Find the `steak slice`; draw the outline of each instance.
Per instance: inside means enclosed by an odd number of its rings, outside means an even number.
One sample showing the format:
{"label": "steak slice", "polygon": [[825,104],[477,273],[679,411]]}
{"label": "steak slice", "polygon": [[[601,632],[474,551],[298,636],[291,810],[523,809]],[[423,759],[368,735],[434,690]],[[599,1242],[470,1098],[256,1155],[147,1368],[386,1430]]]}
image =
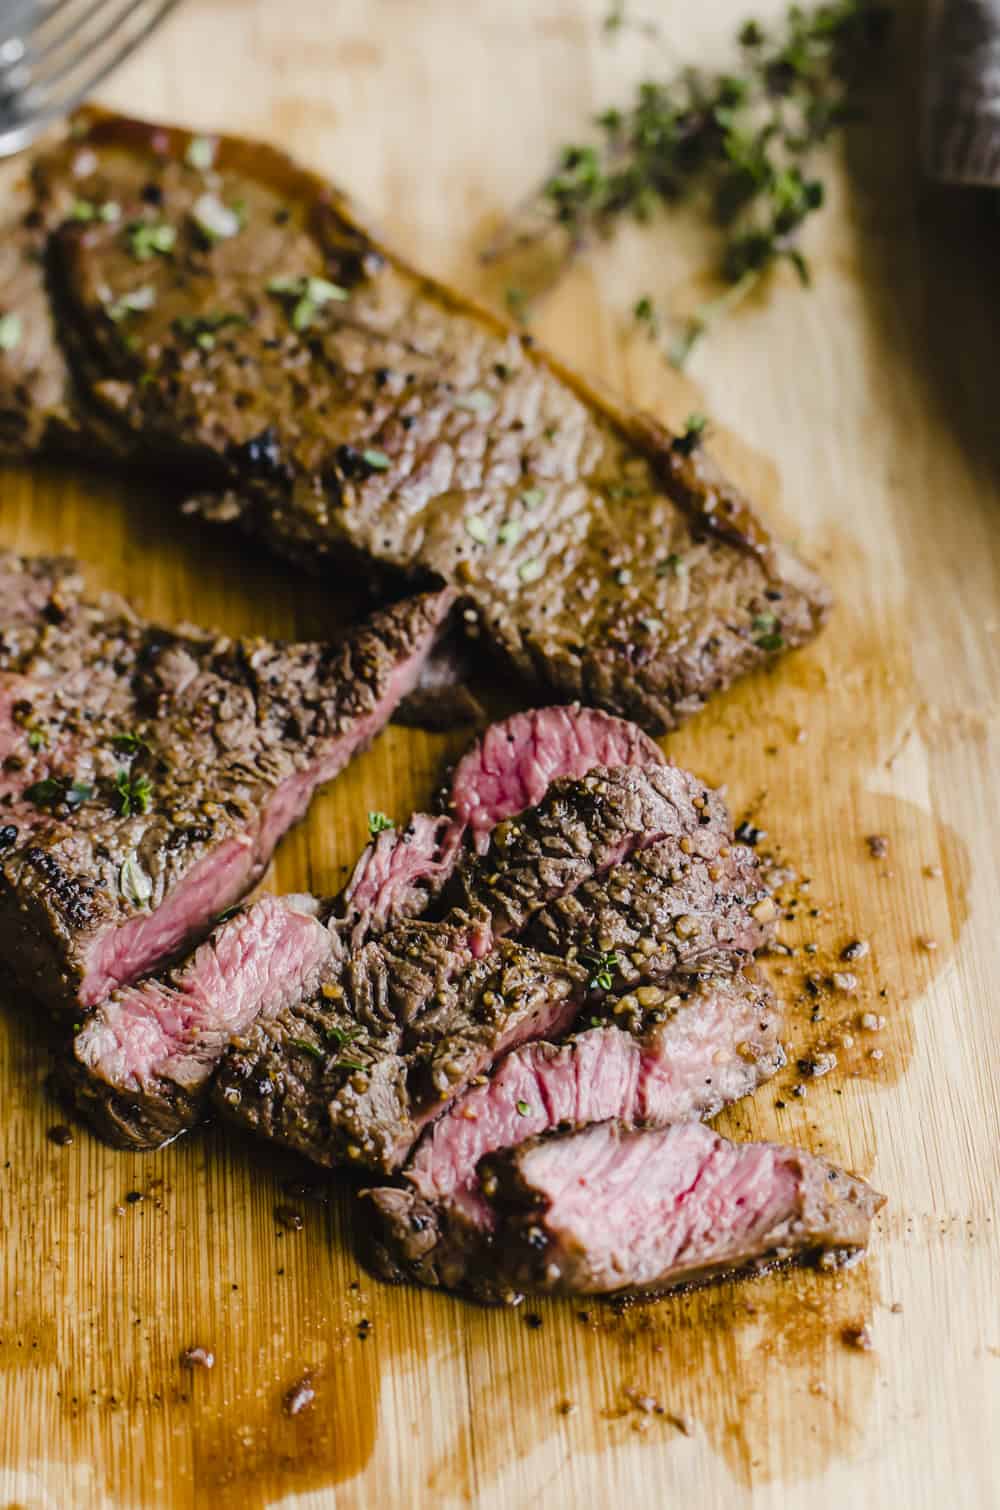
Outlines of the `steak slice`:
{"label": "steak slice", "polygon": [[452,603],[445,590],[405,601],[372,616],[337,645],[226,638],[193,629],[175,632],[149,624],[118,599],[48,598],[35,614],[0,629],[0,930],[19,984],[52,1007],[79,1012],[143,975],[201,933],[257,881],[284,831],[302,816],[317,785],[330,779],[377,733],[410,686]]}
{"label": "steak slice", "polygon": [[523,937],[532,946],[581,961],[596,973],[604,972],[615,995],[632,991],[638,986],[664,984],[678,971],[730,970],[765,946],[772,932],[777,909],[762,879],[757,858],[750,848],[728,842],[728,836],[711,860],[693,850],[688,854],[672,839],[638,851],[607,873],[586,880],[576,891],[555,898],[533,916]]}
{"label": "steak slice", "polygon": [[363,851],[344,890],[333,904],[338,923],[355,949],[391,925],[423,914],[450,878],[462,852],[463,827],[447,817],[416,812],[404,829],[391,828],[378,833]]}
{"label": "steak slice", "polygon": [[542,803],[516,818],[507,820],[494,829],[488,850],[462,867],[446,895],[468,910],[486,909],[496,934],[520,934],[538,912],[623,863],[632,854],[667,840],[682,854],[714,864],[731,838],[730,820],[722,800],[689,772],[665,766],[598,768],[579,780],[558,780],[551,785]]}
{"label": "steak slice", "polygon": [[724,1106],[748,1094],[778,1070],[785,1059],[777,1038],[778,1018],[770,992],[759,982],[739,974],[676,980],[673,994],[656,993],[659,999],[636,1020],[612,1010],[563,1044],[533,1043],[505,1056],[485,1083],[468,1089],[424,1134],[406,1168],[404,1184],[367,1192],[373,1231],[368,1247],[374,1268],[385,1278],[471,1291],[481,1299],[509,1298],[509,1286],[498,1280],[490,1252],[495,1225],[492,1210],[480,1192],[477,1168],[481,1157],[556,1128],[616,1119],[631,1125],[655,1126],[713,1116]]}
{"label": "steak slice", "polygon": [[[517,674],[567,700],[578,697],[662,731],[673,727],[736,677],[813,636],[829,612],[828,593],[811,570],[771,537],[740,493],[718,474],[699,445],[591,389],[538,349],[533,340],[421,275],[373,238],[339,192],[268,147],[230,137],[197,143],[187,131],[88,111],[65,142],[36,160],[34,180],[61,340],[76,379],[76,416],[97,449],[131,453],[195,479],[206,511],[241,524],[315,570],[343,556],[385,572],[452,582],[467,598],[471,627]],[[147,244],[153,234],[170,244],[160,255]]]}
{"label": "steak slice", "polygon": [[246,1031],[261,1013],[275,1013],[320,986],[323,975],[336,970],[340,954],[337,938],[319,920],[320,905],[310,896],[263,897],[216,928],[185,962],[159,976],[122,988],[98,1006],[75,1035],[69,1076],[81,1110],[108,1141],[121,1147],[148,1148],[160,1146],[202,1119],[210,1079],[231,1037]]}
{"label": "steak slice", "polygon": [[417,922],[401,925],[347,958],[340,978],[234,1041],[224,1058],[214,1088],[214,1101],[230,1120],[294,1149],[323,1166],[345,1164],[389,1174],[403,1163],[420,1131],[500,1055],[526,1041],[565,1032],[581,1008],[585,992],[583,971],[505,940],[491,950],[481,922],[454,917],[441,925]]}
{"label": "steak slice", "polygon": [[665,758],[657,745],[633,723],[578,704],[548,707],[521,712],[487,729],[455,767],[450,786],[449,808],[471,832],[476,849],[481,853],[488,849],[490,832],[498,823],[538,804],[556,778],[581,778],[597,767],[664,765]]}
{"label": "steak slice", "polygon": [[817,1257],[827,1265],[845,1262],[865,1248],[872,1217],[886,1199],[861,1180],[808,1153],[771,1143],[733,1144],[699,1122],[680,1123],[661,1130],[630,1131],[613,1121],[565,1134],[527,1140],[516,1148],[487,1156],[479,1165],[481,1185],[496,1214],[494,1253],[498,1273],[517,1291],[558,1294],[652,1294],[732,1273],[758,1271],[782,1260]]}

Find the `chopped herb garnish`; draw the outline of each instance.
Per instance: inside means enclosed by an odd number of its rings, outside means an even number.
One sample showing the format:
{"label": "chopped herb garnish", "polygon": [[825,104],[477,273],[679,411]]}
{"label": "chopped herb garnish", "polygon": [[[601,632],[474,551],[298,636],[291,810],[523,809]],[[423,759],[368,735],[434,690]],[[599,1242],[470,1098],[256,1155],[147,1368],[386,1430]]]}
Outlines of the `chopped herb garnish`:
{"label": "chopped herb garnish", "polygon": [[156,304],[156,291],[152,286],[146,285],[129,292],[106,305],[106,312],[111,320],[117,323],[123,321],[129,314],[148,311]]}
{"label": "chopped herb garnish", "polygon": [[660,317],[650,296],[646,295],[641,297],[633,307],[633,317],[636,323],[644,328],[651,337],[658,335],[660,328]]}
{"label": "chopped herb garnish", "polygon": [[242,229],[245,223],[245,212],[239,205],[227,206],[214,193],[205,193],[197,199],[191,209],[191,216],[202,235],[209,243],[232,238]]}
{"label": "chopped herb garnish", "polygon": [[335,1068],[345,1069],[357,1071],[363,1071],[366,1067],[362,1062],[355,1060],[340,1058],[335,1061]]}
{"label": "chopped herb garnish", "polygon": [[751,628],[755,645],[766,652],[778,651],[784,647],[784,640],[780,630],[779,621],[773,613],[766,612],[753,617]]}
{"label": "chopped herb garnish", "polygon": [[606,992],[612,989],[615,971],[620,967],[621,959],[617,951],[604,951],[587,956],[581,955],[581,960],[592,972],[588,984],[588,990],[601,990]]}
{"label": "chopped herb garnish", "polygon": [[707,417],[700,413],[692,413],[687,418],[683,432],[672,440],[672,449],[684,455],[690,455],[703,441],[708,425]]}
{"label": "chopped herb garnish", "polygon": [[485,520],[479,516],[469,516],[464,521],[465,531],[475,540],[484,545],[489,542],[490,535],[489,528]]}
{"label": "chopped herb garnish", "polygon": [[323,1028],[325,1036],[333,1040],[340,1047],[345,1047],[355,1040],[361,1033],[361,1027],[355,1027],[348,1029],[343,1029],[336,1025],[331,1024]]}
{"label": "chopped herb garnish", "polygon": [[118,753],[126,755],[133,756],[143,749],[148,748],[145,740],[138,734],[134,732],[125,732],[111,736],[109,742],[114,750]]}
{"label": "chopped herb garnish", "polygon": [[500,544],[515,545],[521,539],[522,527],[518,520],[509,520],[501,525],[497,533],[497,539]]}
{"label": "chopped herb garnish", "polygon": [[[779,263],[786,262],[807,282],[809,268],[800,245],[802,229],[823,203],[823,186],[811,168],[816,153],[844,123],[856,117],[861,81],[872,64],[892,13],[885,0],[826,0],[810,9],[791,3],[783,20],[767,28],[752,20],[738,32],[739,66],[718,72],[685,66],[671,76],[642,80],[630,106],[607,110],[596,119],[597,140],[564,146],[554,170],[514,216],[485,255],[493,260],[559,229],[564,235],[563,263],[628,220],[649,221],[655,212],[686,200],[703,206],[721,241],[716,271],[725,290],[693,312],[669,350],[671,359],[679,366],[706,330]],[[659,322],[648,294],[635,305],[635,318],[655,335]],[[605,24],[614,31],[626,23],[622,3],[615,3]]]}
{"label": "chopped herb garnish", "polygon": [[96,220],[106,223],[115,223],[121,218],[121,207],[116,201],[106,201],[100,204],[81,199],[74,202],[71,211],[71,218],[78,222],[88,223]]}
{"label": "chopped herb garnish", "polygon": [[152,783],[147,774],[141,774],[134,778],[124,769],[120,769],[116,775],[114,796],[119,816],[128,817],[135,813],[146,814],[150,809],[152,797]]}
{"label": "chopped herb garnish", "polygon": [[533,508],[539,505],[544,501],[546,494],[544,489],[540,487],[533,487],[522,492],[520,495],[521,502],[528,508]]}
{"label": "chopped herb garnish", "polygon": [[140,261],[149,260],[156,255],[166,255],[173,250],[176,240],[176,228],[164,222],[154,223],[139,221],[129,225],[126,230],[130,250],[133,257]]}
{"label": "chopped herb garnish", "polygon": [[465,410],[483,413],[489,411],[494,407],[495,401],[492,395],[483,389],[477,389],[465,394],[459,394],[454,401],[455,407]]}
{"label": "chopped herb garnish", "polygon": [[190,336],[201,349],[212,350],[216,344],[216,333],[226,326],[245,326],[249,324],[247,317],[241,314],[232,312],[218,312],[197,316],[179,316],[173,322],[172,327],[177,334]]}
{"label": "chopped herb garnish", "polygon": [[28,732],[28,742],[29,748],[33,751],[37,751],[45,747],[47,743],[47,737],[44,731],[35,727]]}
{"label": "chopped herb garnish", "polygon": [[519,1115],[523,1117],[529,1115],[531,1110],[528,1102],[520,1098],[516,1103],[516,1109]]}
{"label": "chopped herb garnish", "polygon": [[308,1054],[318,1060],[323,1060],[327,1057],[322,1049],[308,1040],[300,1038],[292,1038],[290,1041],[293,1046]]}
{"label": "chopped herb garnish", "polygon": [[122,895],[136,906],[141,906],[150,900],[153,890],[152,880],[142,867],[134,851],[125,860],[120,868],[119,879],[119,888]]}
{"label": "chopped herb garnish", "polygon": [[372,838],[383,832],[395,828],[394,821],[381,811],[369,811],[368,816],[368,825],[369,833]]}
{"label": "chopped herb garnish", "polygon": [[310,326],[319,308],[330,301],[347,301],[350,295],[348,290],[326,279],[315,277],[274,277],[266,285],[268,293],[295,300],[292,310],[291,323],[295,330],[301,332]]}
{"label": "chopped herb garnish", "polygon": [[14,350],[21,341],[23,330],[22,318],[19,314],[12,312],[0,316],[0,351],[8,352]]}
{"label": "chopped herb garnish", "polygon": [[516,287],[508,286],[505,291],[505,301],[507,309],[513,319],[522,324],[527,323],[529,317],[528,296],[524,290]]}
{"label": "chopped herb garnish", "polygon": [[376,471],[386,471],[391,465],[390,459],[382,450],[372,449],[367,449],[362,452],[362,458],[368,467]]}
{"label": "chopped herb garnish", "polygon": [[217,144],[210,138],[203,136],[196,136],[191,139],[185,153],[185,160],[188,165],[199,171],[207,171],[214,165]]}
{"label": "chopped herb garnish", "polygon": [[518,569],[518,576],[524,582],[534,582],[544,575],[545,568],[543,561],[539,558],[532,558],[520,565]]}
{"label": "chopped herb garnish", "polygon": [[38,807],[48,807],[63,803],[73,811],[93,796],[93,787],[88,784],[63,778],[53,778],[49,777],[33,784],[24,793],[25,798]]}

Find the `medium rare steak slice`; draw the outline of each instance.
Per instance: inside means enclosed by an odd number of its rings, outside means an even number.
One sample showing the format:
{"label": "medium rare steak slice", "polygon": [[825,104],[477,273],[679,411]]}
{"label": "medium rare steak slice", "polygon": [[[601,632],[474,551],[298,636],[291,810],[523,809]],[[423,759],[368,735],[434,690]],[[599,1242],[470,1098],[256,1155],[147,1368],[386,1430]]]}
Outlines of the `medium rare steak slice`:
{"label": "medium rare steak slice", "polygon": [[467,1290],[484,1299],[510,1298],[508,1285],[498,1280],[490,1249],[495,1225],[492,1209],[480,1192],[477,1167],[482,1156],[554,1128],[617,1119],[631,1125],[654,1126],[712,1116],[774,1074],[785,1060],[777,1037],[778,1019],[771,993],[758,982],[740,974],[676,981],[673,993],[658,992],[648,1011],[620,1014],[610,1007],[604,1018],[561,1044],[533,1043],[505,1056],[484,1084],[471,1087],[424,1134],[406,1168],[403,1184],[367,1192],[374,1229],[368,1246],[375,1269],[385,1278]]}
{"label": "medium rare steak slice", "polygon": [[487,1156],[479,1165],[481,1186],[497,1217],[494,1252],[498,1273],[517,1291],[560,1294],[650,1294],[701,1282],[725,1273],[758,1270],[785,1259],[817,1257],[827,1263],[843,1262],[860,1252],[868,1241],[870,1221],[885,1200],[865,1182],[806,1152],[770,1143],[733,1144],[699,1122],[676,1124],[662,1130],[630,1131],[613,1121],[566,1134],[530,1139],[515,1148]]}
{"label": "medium rare steak slice", "polygon": [[623,863],[633,854],[667,840],[682,854],[713,864],[730,842],[729,815],[719,797],[687,771],[665,766],[597,768],[581,779],[554,781],[541,804],[496,826],[488,850],[462,867],[445,896],[468,909],[485,908],[497,934],[519,934],[540,910]]}
{"label": "medium rare steak slice", "polygon": [[197,935],[257,881],[284,831],[302,816],[317,785],[331,778],[377,733],[413,682],[452,602],[446,590],[404,601],[371,617],[337,645],[226,638],[197,630],[169,631],[142,620],[118,599],[48,598],[35,615],[0,628],[0,926],[19,984],[50,1005],[78,1012],[146,973]]}
{"label": "medium rare steak slice", "polygon": [[607,873],[588,880],[575,891],[554,899],[533,917],[523,938],[535,947],[582,961],[595,975],[602,974],[616,994],[667,981],[677,971],[730,970],[766,945],[778,911],[760,876],[758,860],[751,849],[724,840],[712,860],[671,840],[638,851]]}
{"label": "medium rare steak slice", "polygon": [[450,783],[449,810],[470,829],[476,849],[481,853],[488,849],[490,833],[497,824],[539,803],[556,778],[581,778],[597,767],[665,765],[663,753],[635,724],[577,704],[527,710],[489,727],[457,764]]}
{"label": "medium rare steak slice", "polygon": [[[229,138],[195,139],[187,131],[88,112],[64,143],[36,161],[34,179],[61,339],[76,379],[76,415],[98,449],[134,451],[191,479],[218,517],[234,519],[315,570],[344,554],[386,572],[452,582],[465,594],[474,631],[522,676],[568,700],[577,696],[660,730],[672,727],[732,679],[813,636],[827,614],[829,595],[811,570],[771,537],[738,491],[718,474],[693,436],[673,436],[653,420],[599,394],[539,350],[533,340],[416,272],[373,238],[339,192],[268,147]],[[26,446],[45,430],[29,424]],[[19,293],[0,289],[0,308]]]}
{"label": "medium rare steak slice", "polygon": [[453,917],[448,923],[402,925],[347,958],[340,978],[234,1041],[220,1067],[213,1098],[229,1118],[324,1165],[345,1164],[389,1174],[403,1163],[422,1127],[436,1116],[500,1055],[526,1041],[565,1032],[579,1012],[585,993],[583,971],[504,940],[493,949],[481,922]]}
{"label": "medium rare steak slice", "polygon": [[320,986],[324,975],[338,972],[341,952],[338,939],[319,920],[320,905],[309,896],[263,897],[217,927],[184,963],[160,975],[117,990],[90,1015],[75,1035],[69,1075],[80,1108],[107,1140],[122,1147],[145,1148],[158,1147],[202,1119],[210,1079],[232,1036],[246,1032],[261,1014],[275,1014]]}
{"label": "medium rare steak slice", "polygon": [[362,853],[348,884],[335,904],[335,913],[345,919],[355,948],[393,921],[422,914],[447,883],[463,852],[462,839],[468,831],[479,854],[488,850],[490,833],[496,824],[540,802],[555,778],[581,778],[596,766],[663,765],[666,761],[655,743],[633,724],[576,704],[531,710],[490,726],[456,765],[444,801],[453,819],[415,813],[404,830],[392,828],[379,833]]}
{"label": "medium rare steak slice", "polygon": [[447,817],[416,812],[404,829],[389,828],[376,835],[363,851],[346,886],[334,904],[334,915],[353,948],[359,948],[369,938],[381,934],[388,926],[423,913],[450,878],[462,852],[463,827]]}

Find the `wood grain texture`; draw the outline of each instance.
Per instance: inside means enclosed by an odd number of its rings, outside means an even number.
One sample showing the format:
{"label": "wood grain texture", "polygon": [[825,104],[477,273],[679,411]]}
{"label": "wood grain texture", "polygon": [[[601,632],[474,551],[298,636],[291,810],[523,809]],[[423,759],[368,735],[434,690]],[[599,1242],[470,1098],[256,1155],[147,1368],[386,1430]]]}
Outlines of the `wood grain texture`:
{"label": "wood grain texture", "polygon": [[[869,1175],[889,1196],[867,1264],[837,1279],[795,1273],[617,1313],[548,1303],[503,1315],[370,1281],[353,1256],[350,1203],[341,1188],[288,1191],[303,1168],[211,1132],[149,1157],[109,1152],[78,1127],[68,1148],[45,1137],[64,1114],[45,1094],[46,1056],[30,1007],[5,1002],[0,1123],[0,1505],[8,1507],[348,1507],[580,1505],[776,1507],[989,1507],[998,1504],[1000,1117],[998,1111],[1000,916],[1000,523],[995,222],[979,224],[975,201],[927,196],[916,170],[918,14],[908,8],[869,125],[850,141],[810,244],[816,286],[804,294],[790,277],[714,335],[682,380],[626,325],[629,306],[647,290],[681,308],[699,297],[705,238],[681,218],[651,235],[628,232],[573,271],[540,315],[539,332],[559,352],[675,424],[696,406],[713,416],[716,450],[773,520],[824,568],[839,597],[837,616],[819,644],[744,684],[667,743],[673,756],[727,787],[736,813],[751,810],[788,861],[810,880],[787,940],[817,943],[820,970],[852,936],[871,940],[857,995],[824,1002],[820,1024],[801,981],[808,955],[775,960],[775,980],[788,999],[792,1066],[777,1085],[722,1120],[726,1131],[798,1140]],[[476,248],[562,140],[663,56],[640,37],[601,38],[602,0],[186,0],[154,44],[105,91],[109,105],[272,138],[344,183],[415,260],[481,294]],[[128,591],[148,613],[270,633],[315,632],[356,610],[349,581],[306,583],[259,551],[181,520],[157,479],[11,467],[0,475],[0,545],[78,551],[94,582]],[[360,845],[368,808],[405,815],[464,741],[392,729],[319,800],[306,824],[286,840],[267,883],[279,889],[336,887]],[[655,5],[672,58],[716,53],[744,11],[734,0]],[[796,1055],[837,1034],[839,1068],[794,1097]],[[290,1420],[281,1398],[310,1369],[315,1404]],[[195,1342],[214,1350],[215,1369],[191,1374],[177,1360]],[[303,1231],[283,1232],[273,1217],[279,1202],[302,1211]],[[842,1329],[868,1320],[875,1348],[850,1347]],[[665,1413],[644,1414],[626,1392],[656,1397]],[[874,861],[863,838],[887,835],[889,856]],[[885,1016],[881,1033],[858,1028],[865,1010]]]}

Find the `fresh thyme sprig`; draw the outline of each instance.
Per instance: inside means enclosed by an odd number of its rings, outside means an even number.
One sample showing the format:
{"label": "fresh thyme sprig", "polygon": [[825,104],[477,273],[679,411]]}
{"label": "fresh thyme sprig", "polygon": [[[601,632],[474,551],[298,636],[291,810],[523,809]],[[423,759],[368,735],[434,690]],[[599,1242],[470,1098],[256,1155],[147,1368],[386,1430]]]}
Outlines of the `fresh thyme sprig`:
{"label": "fresh thyme sprig", "polygon": [[[856,117],[860,78],[886,28],[890,12],[883,0],[830,0],[810,10],[794,4],[774,29],[749,19],[738,32],[739,64],[734,71],[718,73],[690,67],[668,80],[645,80],[629,108],[607,110],[597,118],[598,142],[565,146],[552,173],[485,255],[491,260],[538,239],[556,226],[566,234],[566,260],[595,235],[609,235],[626,216],[645,222],[660,208],[696,198],[723,239],[717,271],[725,288],[688,318],[670,349],[671,361],[680,366],[703,334],[777,264],[788,261],[807,284],[810,270],[799,240],[804,223],[823,205],[824,186],[812,169],[813,157],[839,127]],[[656,312],[648,296],[637,303],[635,317],[651,331]],[[625,6],[618,3],[610,10],[605,29],[616,30],[625,22]]]}

